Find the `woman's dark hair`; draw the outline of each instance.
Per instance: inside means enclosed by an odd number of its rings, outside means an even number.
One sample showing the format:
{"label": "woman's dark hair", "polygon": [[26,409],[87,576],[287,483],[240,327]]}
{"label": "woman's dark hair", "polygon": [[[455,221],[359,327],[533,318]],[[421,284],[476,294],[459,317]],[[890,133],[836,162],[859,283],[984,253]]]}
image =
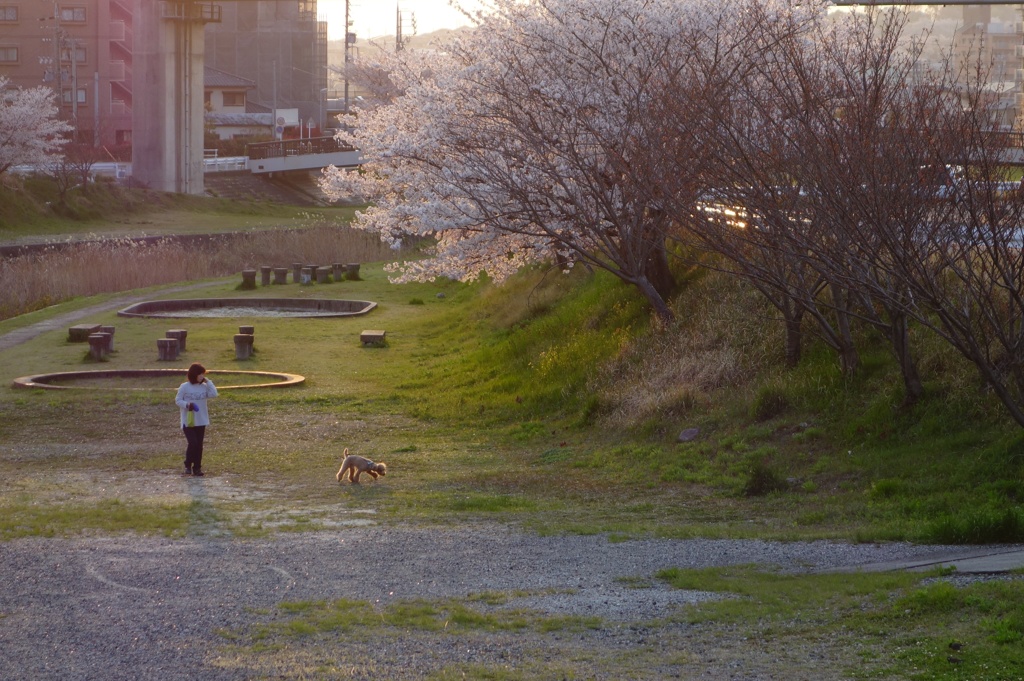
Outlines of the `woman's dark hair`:
{"label": "woman's dark hair", "polygon": [[205,367],[199,363],[194,363],[190,365],[187,373],[188,381],[193,384],[197,383],[199,376],[206,372]]}

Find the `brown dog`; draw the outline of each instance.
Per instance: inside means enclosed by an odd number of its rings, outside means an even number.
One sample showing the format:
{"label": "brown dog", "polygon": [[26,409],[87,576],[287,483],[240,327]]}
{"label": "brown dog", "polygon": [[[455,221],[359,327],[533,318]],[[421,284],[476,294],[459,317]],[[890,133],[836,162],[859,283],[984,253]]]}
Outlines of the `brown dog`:
{"label": "brown dog", "polygon": [[338,482],[342,482],[347,474],[351,482],[358,484],[360,475],[366,473],[376,480],[378,476],[382,476],[386,475],[386,464],[382,463],[376,463],[368,459],[361,456],[349,454],[349,449],[345,447],[343,463],[336,476]]}

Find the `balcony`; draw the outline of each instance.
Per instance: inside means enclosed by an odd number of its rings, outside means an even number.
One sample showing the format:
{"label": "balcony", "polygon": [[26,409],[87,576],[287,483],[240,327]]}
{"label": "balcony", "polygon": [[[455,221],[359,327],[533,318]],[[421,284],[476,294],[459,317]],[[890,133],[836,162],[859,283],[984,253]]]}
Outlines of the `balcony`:
{"label": "balcony", "polygon": [[186,1],[182,2],[172,1],[164,1],[161,6],[161,18],[166,20],[193,23],[221,23],[222,8],[212,3],[190,2]]}

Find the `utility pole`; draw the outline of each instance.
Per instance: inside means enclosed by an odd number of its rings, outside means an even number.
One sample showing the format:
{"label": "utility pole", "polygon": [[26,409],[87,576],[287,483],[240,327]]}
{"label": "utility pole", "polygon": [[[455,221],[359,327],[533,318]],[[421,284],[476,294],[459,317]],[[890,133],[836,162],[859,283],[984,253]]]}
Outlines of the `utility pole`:
{"label": "utility pole", "polygon": [[54,58],[53,67],[54,87],[57,97],[57,102],[58,110],[61,110],[63,106],[63,88],[62,84],[63,78],[60,55],[61,45],[60,10],[58,2],[55,0],[53,4],[54,34],[53,38],[54,48]]}
{"label": "utility pole", "polygon": [[402,21],[401,10],[396,2],[396,52],[400,52],[404,49],[404,45],[402,33]]}
{"label": "utility pole", "polygon": [[72,110],[72,121],[76,131],[77,137],[78,121],[78,99],[77,95],[78,87],[77,64],[77,52],[78,42],[75,38],[67,37],[66,42],[70,62],[71,88],[70,94]]}
{"label": "utility pole", "polygon": [[[396,3],[396,52],[401,52],[405,47],[405,40],[403,35],[402,14],[398,5]],[[415,14],[413,12],[411,20],[412,30],[411,35],[417,35]]]}
{"label": "utility pole", "polygon": [[349,112],[349,75],[350,53],[350,47],[355,41],[355,34],[350,31],[351,26],[350,21],[350,0],[345,0],[345,34],[344,57],[344,112],[347,116]]}

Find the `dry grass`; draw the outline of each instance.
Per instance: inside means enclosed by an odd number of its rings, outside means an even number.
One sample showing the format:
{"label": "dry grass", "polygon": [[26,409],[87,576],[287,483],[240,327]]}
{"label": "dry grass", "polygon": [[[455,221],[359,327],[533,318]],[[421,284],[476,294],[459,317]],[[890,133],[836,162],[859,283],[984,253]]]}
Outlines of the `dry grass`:
{"label": "dry grass", "polygon": [[[646,338],[596,379],[593,389],[602,390],[601,401],[607,408],[609,426],[628,427],[651,420],[682,415],[713,403],[717,392],[724,390],[740,391],[765,367],[777,364],[782,344],[781,327],[770,316],[762,298],[734,278],[710,273],[706,281],[680,296],[676,303],[676,312],[682,322],[666,333]],[[715,296],[705,295],[709,288],[715,290]]]}
{"label": "dry grass", "polygon": [[191,281],[224,276],[261,265],[289,266],[293,262],[329,264],[335,262],[375,262],[395,256],[375,235],[342,226],[319,225],[303,229],[264,231],[222,237],[203,245],[189,244],[170,237],[145,245],[128,239],[113,239],[88,243],[70,248],[52,247],[41,253],[0,260],[0,289],[5,292],[0,305],[0,321],[76,297],[129,290],[182,281]]}

